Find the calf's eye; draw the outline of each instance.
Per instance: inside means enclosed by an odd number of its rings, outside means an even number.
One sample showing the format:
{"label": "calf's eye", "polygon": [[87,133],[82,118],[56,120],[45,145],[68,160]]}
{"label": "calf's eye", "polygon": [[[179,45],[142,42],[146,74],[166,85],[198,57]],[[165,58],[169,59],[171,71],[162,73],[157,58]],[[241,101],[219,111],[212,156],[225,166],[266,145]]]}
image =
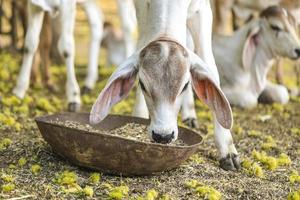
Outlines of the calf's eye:
{"label": "calf's eye", "polygon": [[275,25],[270,25],[271,29],[277,32],[281,31],[282,30],[279,26]]}
{"label": "calf's eye", "polygon": [[140,85],[142,90],[145,92],[146,92],[145,86],[141,80],[139,80]]}
{"label": "calf's eye", "polygon": [[186,90],[189,84],[189,82],[187,82],[184,86],[181,92],[181,94]]}

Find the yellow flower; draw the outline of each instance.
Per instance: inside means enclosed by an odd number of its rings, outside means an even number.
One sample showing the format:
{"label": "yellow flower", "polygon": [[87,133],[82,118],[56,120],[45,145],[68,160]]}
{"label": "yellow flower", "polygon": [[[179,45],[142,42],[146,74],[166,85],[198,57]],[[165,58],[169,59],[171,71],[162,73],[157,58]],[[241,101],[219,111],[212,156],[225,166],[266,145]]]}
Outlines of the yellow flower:
{"label": "yellow flower", "polygon": [[92,187],[88,186],[86,186],[83,190],[83,191],[86,196],[93,197],[94,192]]}
{"label": "yellow flower", "polygon": [[17,112],[21,114],[28,114],[29,110],[28,106],[24,105],[17,107],[15,107],[13,108],[14,112]]}
{"label": "yellow flower", "polygon": [[25,96],[23,100],[23,103],[28,105],[29,104],[33,102],[33,98],[29,96]]}
{"label": "yellow flower", "polygon": [[277,159],[273,157],[266,157],[264,161],[263,160],[263,164],[265,164],[269,170],[273,170],[277,169],[278,165]]}
{"label": "yellow flower", "polygon": [[251,137],[259,137],[263,134],[259,131],[253,130],[249,130],[251,131],[248,131],[248,136]]}
{"label": "yellow flower", "polygon": [[8,106],[16,106],[21,104],[21,100],[15,96],[10,96],[12,97],[7,97],[2,99],[2,101],[3,105]]}
{"label": "yellow flower", "polygon": [[282,113],[284,110],[284,106],[283,105],[278,103],[274,103],[273,105],[272,103],[272,108],[276,111]]}
{"label": "yellow flower", "polygon": [[206,198],[210,200],[217,200],[221,199],[221,193],[213,188],[211,187],[206,186],[203,186],[196,188],[196,191],[201,197]]}
{"label": "yellow flower", "polygon": [[254,175],[260,178],[263,178],[264,176],[264,174],[262,168],[256,163],[255,162],[252,166],[252,171]]}
{"label": "yellow flower", "polygon": [[55,112],[56,109],[54,108],[46,98],[40,98],[37,102],[37,106],[38,108],[47,112]]}
{"label": "yellow flower", "polygon": [[295,183],[300,183],[300,176],[297,171],[293,171],[291,175],[290,174],[289,179],[290,183],[294,184]]}
{"label": "yellow flower", "polygon": [[156,190],[152,189],[148,191],[146,195],[146,200],[155,200],[158,196],[158,194]]}
{"label": "yellow flower", "polygon": [[7,147],[11,145],[12,143],[12,142],[9,138],[5,138],[3,139],[2,139],[0,143],[5,147]]}
{"label": "yellow flower", "polygon": [[195,154],[193,155],[188,159],[190,160],[194,163],[196,164],[200,164],[204,162],[203,158],[198,155],[199,154]]}
{"label": "yellow flower", "polygon": [[171,200],[170,196],[167,194],[163,195],[160,197],[160,200]]}
{"label": "yellow flower", "polygon": [[27,162],[27,160],[23,157],[21,157],[18,161],[18,165],[21,167],[23,167]]}
{"label": "yellow flower", "polygon": [[11,175],[9,175],[3,174],[1,178],[4,182],[12,182],[16,179]]}
{"label": "yellow flower", "polygon": [[100,174],[98,173],[92,173],[90,177],[89,178],[90,183],[94,184],[98,184],[100,180]]}
{"label": "yellow flower", "polygon": [[14,118],[9,116],[8,115],[4,121],[4,125],[5,124],[8,126],[12,127],[16,122]]}
{"label": "yellow flower", "polygon": [[281,153],[279,156],[278,160],[278,164],[281,166],[286,165],[291,165],[292,163],[292,162],[289,156],[284,153]]}
{"label": "yellow flower", "polygon": [[21,130],[21,124],[17,122],[17,123],[14,124],[14,127],[17,132],[20,132]]}
{"label": "yellow flower", "polygon": [[249,170],[250,168],[251,170],[252,162],[252,161],[248,159],[244,159],[242,163],[242,167]]}
{"label": "yellow flower", "polygon": [[291,193],[288,195],[288,200],[300,200],[300,196],[299,192],[296,191]]}
{"label": "yellow flower", "polygon": [[61,185],[71,185],[76,183],[78,178],[76,174],[73,172],[68,171],[64,171],[63,173],[56,175],[56,182]]}
{"label": "yellow flower", "polygon": [[10,192],[14,190],[15,189],[15,185],[11,183],[6,184],[2,185],[2,191],[5,192]]}
{"label": "yellow flower", "polygon": [[233,131],[234,133],[238,135],[242,134],[244,130],[243,129],[242,127],[238,126],[234,126]]}
{"label": "yellow flower", "polygon": [[10,76],[8,70],[4,69],[3,68],[0,72],[0,80],[5,81],[9,80]]}
{"label": "yellow flower", "polygon": [[191,188],[196,188],[200,183],[196,180],[189,180],[191,181],[187,181],[185,184],[186,187]]}
{"label": "yellow flower", "polygon": [[74,183],[74,184],[69,185],[65,187],[65,185],[62,190],[64,191],[62,192],[69,194],[69,193],[76,194],[83,192],[83,190],[78,184]]}
{"label": "yellow flower", "polygon": [[31,172],[36,175],[39,173],[40,173],[41,169],[41,166],[37,164],[35,164],[31,166]]}
{"label": "yellow flower", "polygon": [[295,134],[299,136],[300,136],[300,129],[298,128],[292,128],[291,131],[291,133]]}
{"label": "yellow flower", "polygon": [[113,190],[109,192],[109,196],[111,199],[120,200],[128,196],[129,188],[126,186],[121,186],[117,187],[113,189],[111,189]]}

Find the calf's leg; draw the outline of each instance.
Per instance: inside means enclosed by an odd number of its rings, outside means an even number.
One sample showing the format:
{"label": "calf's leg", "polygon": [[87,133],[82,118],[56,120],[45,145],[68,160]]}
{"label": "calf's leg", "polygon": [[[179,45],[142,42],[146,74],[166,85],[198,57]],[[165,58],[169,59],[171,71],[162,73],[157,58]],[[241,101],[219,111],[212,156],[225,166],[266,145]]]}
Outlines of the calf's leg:
{"label": "calf's leg", "polygon": [[133,35],[136,25],[136,20],[135,11],[132,0],[117,0],[118,9],[121,22],[122,28],[124,35],[125,46],[126,58],[132,55],[135,49],[135,43],[133,39]]}
{"label": "calf's leg", "polygon": [[289,99],[289,94],[287,88],[282,85],[279,85],[268,82],[265,89],[263,91],[260,95],[258,99],[259,102],[261,103],[268,104],[277,103],[284,104],[288,103]]}
{"label": "calf's leg", "polygon": [[[211,68],[211,69],[219,83],[219,76],[212,50],[212,12],[209,0],[202,0],[201,3],[200,9],[193,14],[187,23],[193,39],[195,46],[195,51]],[[237,170],[240,168],[240,164],[239,157],[234,145],[230,130],[223,128],[216,119],[214,116],[215,134],[215,142],[219,152],[220,156],[220,167],[226,170]]]}
{"label": "calf's leg", "polygon": [[103,16],[101,11],[94,0],[88,0],[84,2],[83,1],[82,6],[87,16],[89,24],[91,34],[91,38],[89,50],[89,55],[88,72],[85,80],[85,84],[82,90],[82,94],[86,94],[90,92],[94,87],[96,82],[98,79],[98,57],[100,49],[100,44],[103,34]]}
{"label": "calf's leg", "polygon": [[191,84],[190,83],[183,97],[182,102],[182,106],[181,111],[182,119],[183,123],[192,128],[197,128],[199,127],[197,119],[197,117],[195,109],[194,96]]}
{"label": "calf's leg", "polygon": [[225,170],[230,170],[234,171],[240,169],[240,161],[238,153],[233,142],[233,137],[232,139],[231,131],[228,129],[223,128],[218,122],[214,116],[214,121],[215,143],[219,151],[220,159],[219,164],[220,162],[220,167],[224,169]]}
{"label": "calf's leg", "polygon": [[61,25],[61,34],[58,43],[58,48],[65,61],[67,69],[67,76],[66,89],[68,104],[68,110],[74,112],[80,110],[81,101],[80,96],[80,89],[75,75],[74,62],[75,47],[74,42],[74,27],[75,23],[76,3],[74,0],[62,0],[60,9]]}
{"label": "calf's leg", "polygon": [[258,102],[258,97],[250,92],[241,88],[236,89],[234,88],[223,88],[223,91],[231,105],[233,105],[241,108],[250,109],[256,107]]}
{"label": "calf's leg", "polygon": [[294,68],[295,76],[296,74],[296,85],[295,89],[291,89],[290,94],[291,96],[296,97],[294,96],[299,96],[300,94],[300,61],[298,61],[300,60],[296,61]]}
{"label": "calf's leg", "polygon": [[142,91],[140,87],[140,86],[137,87],[136,96],[135,106],[133,112],[133,114],[132,115],[136,117],[147,118],[149,118],[149,114],[145,99],[144,98]]}
{"label": "calf's leg", "polygon": [[22,62],[21,70],[18,77],[16,86],[15,87],[13,91],[13,92],[16,96],[20,98],[24,98],[27,88],[28,90],[30,79],[31,69],[33,61],[34,54],[36,51],[38,47],[39,41],[39,37],[41,30],[43,21],[44,13],[40,8],[32,4],[28,0],[28,26],[25,39],[24,52]]}
{"label": "calf's leg", "polygon": [[37,50],[33,58],[33,60],[30,79],[31,84],[30,84],[31,86],[35,84],[39,84],[38,80],[39,68],[41,60],[40,57],[40,52],[41,51]]}
{"label": "calf's leg", "polygon": [[277,83],[282,85],[284,81],[283,80],[284,74],[282,65],[282,61],[279,57],[277,60],[276,58],[275,69],[275,73],[276,81]]}
{"label": "calf's leg", "polygon": [[43,81],[44,85],[51,91],[55,91],[54,86],[51,80],[50,65],[51,65],[50,56],[50,52],[52,41],[52,40],[51,19],[49,15],[50,14],[46,14],[44,20],[42,31],[41,33],[40,44],[39,48],[41,56]]}

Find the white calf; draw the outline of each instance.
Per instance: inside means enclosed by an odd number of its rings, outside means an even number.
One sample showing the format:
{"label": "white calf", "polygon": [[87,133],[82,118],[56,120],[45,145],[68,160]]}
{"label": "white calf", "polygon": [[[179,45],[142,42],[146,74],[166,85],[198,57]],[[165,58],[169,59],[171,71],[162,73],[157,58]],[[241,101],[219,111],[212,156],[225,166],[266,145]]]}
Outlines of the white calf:
{"label": "white calf", "polygon": [[261,95],[260,100],[264,102],[272,102],[287,103],[289,99],[287,89],[283,86],[274,84],[267,81],[267,74],[274,61],[277,56],[287,57],[293,59],[298,59],[300,56],[300,43],[296,32],[297,28],[294,18],[283,8],[276,6],[272,6],[263,11],[260,18],[244,26],[232,36],[228,37],[224,36],[215,36],[213,41],[214,53],[221,79],[221,87],[231,104],[243,107],[252,107],[257,104],[259,96]]}
{"label": "white calf", "polygon": [[[286,0],[275,0],[271,1],[263,0],[258,0],[259,2],[256,1],[238,0],[236,4],[233,7],[235,29],[239,28],[242,25],[248,20],[255,17],[256,19],[259,15],[259,13],[270,5],[279,5],[283,7],[289,11],[294,17],[299,25],[300,23],[300,1],[298,0],[292,0],[294,1]],[[283,67],[281,63],[281,58],[278,58],[275,64],[276,78],[277,83],[282,84],[284,84],[283,78],[284,76],[284,72]],[[294,96],[295,95],[299,94],[299,92],[297,88],[291,88],[290,94]],[[295,64],[295,69],[294,67],[295,74],[299,74],[298,72],[299,65],[300,67],[299,62]],[[300,80],[299,75],[295,75],[297,76],[297,82],[299,82],[300,84]]]}
{"label": "white calf", "polygon": [[[75,76],[74,67],[74,38],[73,34],[74,30],[75,15],[76,9],[76,1],[66,0],[57,0],[53,1],[49,0],[28,0],[28,27],[25,40],[25,50],[22,62],[21,70],[18,79],[17,84],[13,91],[14,94],[20,98],[24,97],[29,85],[33,56],[39,43],[39,37],[41,30],[44,14],[44,12],[50,12],[52,16],[55,16],[60,24],[60,38],[58,44],[60,53],[63,55],[67,66],[67,84],[66,88],[70,111],[75,111],[79,110],[81,102],[80,99],[80,90]],[[88,93],[94,86],[98,78],[98,64],[99,46],[103,33],[103,17],[101,12],[97,6],[95,0],[78,0],[87,15],[91,30],[91,37],[89,57],[88,72],[85,81],[85,86],[82,93]],[[123,10],[121,18],[126,18],[123,21],[123,27],[126,28],[127,33],[126,37],[132,38],[132,33],[134,29],[134,25],[125,22],[129,21],[132,22],[132,17],[128,18],[129,13],[135,13],[133,8],[129,10],[130,0],[126,1],[121,1],[118,5],[120,6],[119,10]],[[127,44],[126,55],[132,53],[134,46],[132,39],[126,39]]]}
{"label": "white calf", "polygon": [[69,104],[69,109],[73,111],[78,110],[80,103],[80,90],[75,76],[74,65],[74,35],[73,37],[75,19],[76,7],[76,1],[70,0],[58,0],[54,1],[46,0],[29,0],[28,3],[28,26],[25,39],[24,52],[21,69],[17,82],[17,84],[13,91],[14,94],[20,98],[24,98],[25,93],[29,86],[30,75],[32,64],[34,54],[37,49],[39,42],[39,37],[41,30],[44,14],[45,10],[49,12],[53,15],[51,16],[58,15],[59,19],[61,32],[60,37],[58,44],[58,48],[61,54],[65,60],[67,68],[67,81],[66,86],[67,96]]}
{"label": "white calf", "polygon": [[[135,4],[137,15],[140,38],[138,42],[138,51],[125,61],[120,66],[113,74],[105,87],[101,92],[91,111],[90,118],[92,124],[98,123],[104,119],[110,111],[111,107],[126,97],[138,78],[140,84],[139,91],[137,95],[136,114],[142,117],[148,117],[148,112],[151,120],[149,131],[149,135],[155,141],[161,143],[167,143],[177,139],[178,132],[177,123],[177,116],[188,87],[191,82],[199,98],[203,100],[212,110],[214,114],[215,132],[216,144],[220,153],[220,166],[227,170],[235,170],[239,168],[239,159],[232,138],[230,131],[232,124],[232,115],[230,106],[219,86],[219,78],[212,51],[211,39],[212,23],[212,15],[209,0],[154,0],[150,1],[144,0],[136,0]],[[197,55],[186,48],[186,33],[187,25],[192,35]],[[207,62],[202,62],[201,57]]]}

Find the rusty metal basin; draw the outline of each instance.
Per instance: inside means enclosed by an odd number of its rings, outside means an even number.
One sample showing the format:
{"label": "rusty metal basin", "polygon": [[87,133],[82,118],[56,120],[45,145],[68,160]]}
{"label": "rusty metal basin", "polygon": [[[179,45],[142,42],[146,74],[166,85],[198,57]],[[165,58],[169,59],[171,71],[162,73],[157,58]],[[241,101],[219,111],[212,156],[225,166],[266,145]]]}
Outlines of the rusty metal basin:
{"label": "rusty metal basin", "polygon": [[[126,176],[139,175],[147,175],[163,171],[172,169],[178,166],[192,155],[197,150],[203,138],[197,133],[185,128],[179,127],[179,138],[187,145],[183,146],[174,146],[142,142],[137,141],[114,135],[95,133],[62,126],[52,122],[56,120],[64,121],[68,120],[86,124],[88,123],[89,115],[86,113],[61,113],[39,117],[35,119],[39,129],[43,137],[51,146],[55,152],[79,166],[88,168],[111,174],[121,174]],[[140,118],[117,115],[110,115],[98,125],[93,125],[93,128],[101,130],[111,130],[122,126],[128,123],[149,124],[149,120]]]}

